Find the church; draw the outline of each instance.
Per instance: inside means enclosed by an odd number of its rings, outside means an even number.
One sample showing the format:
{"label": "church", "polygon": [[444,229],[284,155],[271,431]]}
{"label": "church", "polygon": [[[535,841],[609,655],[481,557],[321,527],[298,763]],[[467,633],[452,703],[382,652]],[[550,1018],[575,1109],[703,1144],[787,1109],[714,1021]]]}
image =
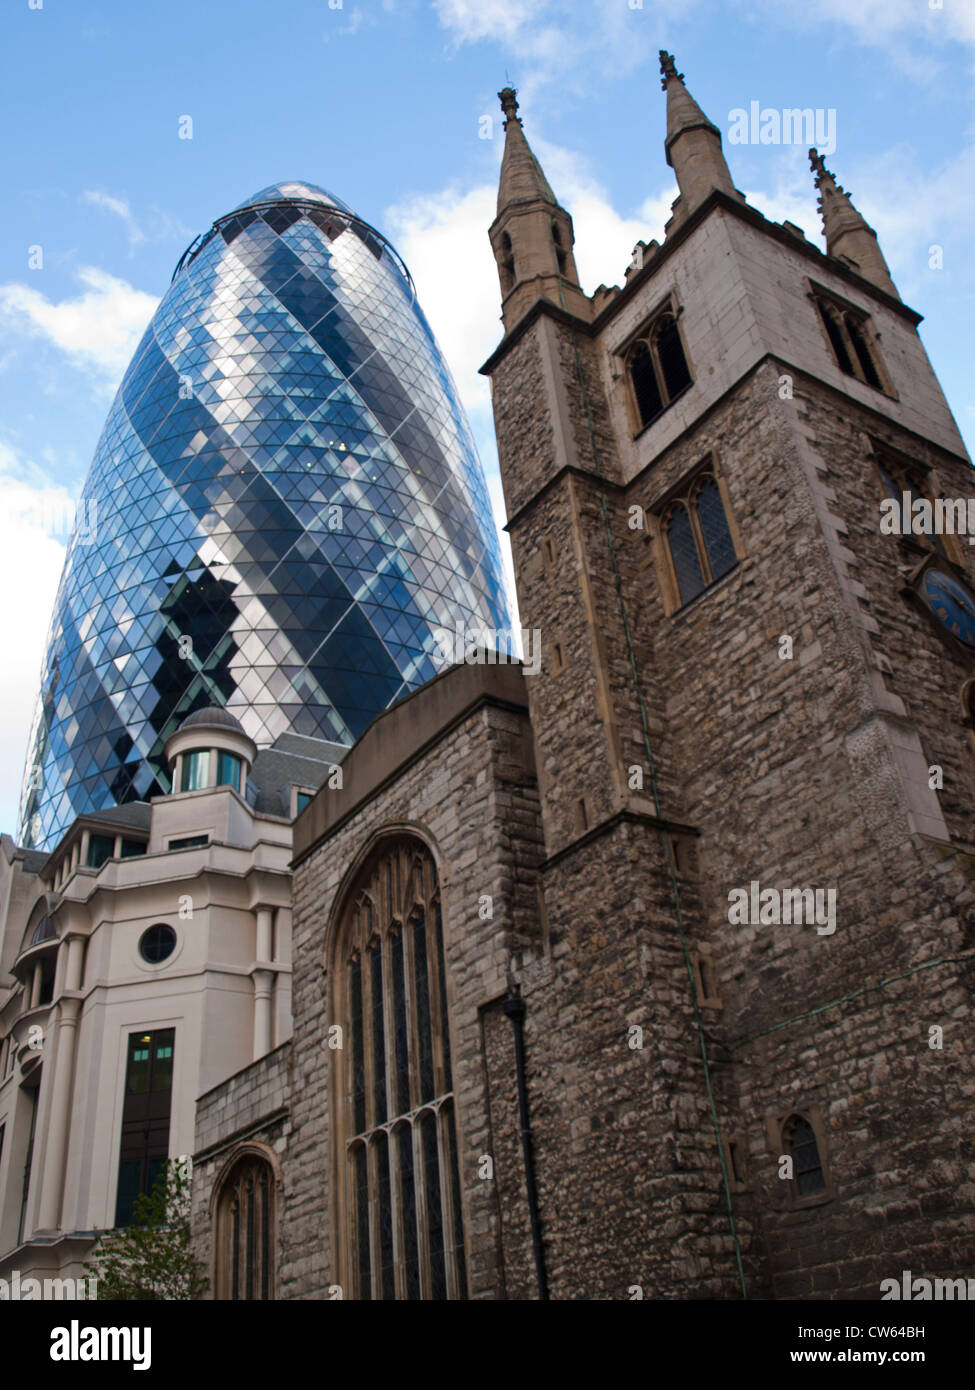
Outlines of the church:
{"label": "church", "polygon": [[975,1178],[970,1153],[975,761],[975,599],[971,555],[957,535],[888,534],[880,525],[885,498],[966,497],[972,465],[918,334],[920,315],[901,301],[874,233],[815,149],[809,152],[827,244],[825,255],[794,224],[770,222],[736,190],[718,131],[689,92],[672,56],[661,52],[666,158],[680,186],[663,243],[639,244],[622,287],[583,292],[573,259],[573,226],[527,142],[514,90],[501,92],[506,139],[492,240],[500,284],[504,337],[482,369],[490,380],[522,626],[541,635],[537,673],[485,659],[452,666],[377,718],[344,758],[342,787],[322,786],[294,824],[292,1039],[199,1098],[194,1176],[195,1238],[219,1299],[876,1299],[903,1268],[956,1278],[975,1261]]}
{"label": "church", "polygon": [[[489,378],[521,619],[538,659],[517,663],[476,640],[499,606],[492,597],[439,618],[464,656],[402,689],[352,739],[271,728],[264,748],[214,695],[159,733],[173,793],[60,822],[51,853],[3,842],[4,971],[18,982],[1,1000],[0,1108],[15,1092],[0,1171],[0,1269],[70,1270],[121,1207],[125,1130],[141,1165],[193,1153],[193,1242],[216,1300],[878,1300],[905,1269],[928,1281],[961,1279],[975,1268],[975,1174],[969,1141],[975,1081],[969,1037],[975,928],[975,567],[963,537],[883,526],[887,514],[971,493],[971,461],[917,331],[922,316],[902,302],[874,233],[816,149],[809,152],[827,251],[748,204],[734,183],[719,133],[662,51],[666,159],[680,188],[662,242],[639,243],[619,285],[584,292],[575,267],[573,224],[531,150],[513,88],[501,91],[505,141],[492,243],[504,332],[482,372]],[[75,1033],[89,960],[98,962],[103,1045],[76,1067]],[[72,1127],[82,1079],[106,1129]],[[32,1057],[29,1024],[41,1015],[55,1058]],[[164,1094],[168,1142],[142,1142]],[[190,932],[176,917],[185,895],[201,924]],[[83,867],[86,906],[65,908]],[[327,203],[322,227],[353,214]]]}

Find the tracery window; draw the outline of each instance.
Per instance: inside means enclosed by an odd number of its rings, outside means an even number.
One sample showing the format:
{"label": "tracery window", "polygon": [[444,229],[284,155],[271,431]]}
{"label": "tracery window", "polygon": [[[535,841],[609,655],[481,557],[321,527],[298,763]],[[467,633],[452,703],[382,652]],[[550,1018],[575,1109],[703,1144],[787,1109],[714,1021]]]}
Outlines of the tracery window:
{"label": "tracery window", "polygon": [[885,383],[875,334],[868,315],[822,292],[816,292],[815,302],[840,370],[880,391],[889,392]]}
{"label": "tracery window", "polygon": [[636,429],[641,429],[651,423],[692,381],[675,315],[669,308],[658,314],[645,331],[630,345],[626,358]]}
{"label": "tracery window", "polygon": [[706,472],[696,476],[688,495],[671,501],[662,518],[661,528],[664,535],[681,606],[686,604],[737,564],[737,557],[720,490],[713,474]]}
{"label": "tracery window", "polygon": [[216,1298],[234,1301],[266,1301],[274,1298],[273,1264],[275,1204],[275,1178],[270,1162],[259,1154],[247,1152],[232,1167],[221,1185],[216,1206],[215,1253]]}
{"label": "tracery window", "polygon": [[333,1005],[344,1029],[337,1121],[344,1142],[336,1147],[349,1296],[362,1299],[465,1299],[467,1289],[456,1126],[453,1102],[442,910],[436,868],[427,847],[411,836],[384,841],[360,874],[348,898],[336,938]]}

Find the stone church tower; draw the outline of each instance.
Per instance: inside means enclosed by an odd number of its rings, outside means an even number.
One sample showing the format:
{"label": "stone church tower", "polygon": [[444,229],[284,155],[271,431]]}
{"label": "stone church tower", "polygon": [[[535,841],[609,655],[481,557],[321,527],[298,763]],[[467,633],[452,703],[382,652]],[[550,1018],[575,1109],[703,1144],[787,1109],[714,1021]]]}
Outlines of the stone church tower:
{"label": "stone church tower", "polygon": [[[535,1080],[537,1167],[551,1284],[560,1295],[724,1296],[879,1296],[880,1280],[901,1270],[959,1276],[975,1261],[975,1173],[966,1147],[973,1092],[970,1039],[975,778],[973,554],[962,537],[881,534],[882,498],[964,498],[972,493],[971,463],[916,330],[921,317],[901,302],[872,230],[812,150],[827,243],[825,256],[794,225],[769,223],[734,187],[717,131],[690,94],[670,55],[661,53],[669,161],[680,188],[663,244],[639,245],[623,288],[583,295],[573,261],[571,225],[527,144],[513,90],[500,93],[507,135],[492,242],[499,268],[505,337],[488,364],[523,627],[542,631],[542,673],[526,682],[536,752],[545,856],[538,871],[551,952],[522,971],[532,1056],[548,1070]],[[782,922],[783,890],[819,891],[821,919]]]}
{"label": "stone church tower", "polygon": [[194,1179],[195,1231],[218,1298],[880,1298],[884,1279],[965,1277],[975,1263],[975,1178],[970,1147],[975,773],[975,605],[972,552],[958,534],[887,534],[884,502],[919,513],[971,492],[971,463],[917,333],[919,315],[901,303],[873,232],[815,151],[811,155],[826,233],[825,255],[793,225],[771,223],[735,189],[718,134],[663,53],[667,156],[680,188],[663,242],[638,245],[622,288],[583,293],[573,257],[573,228],[527,143],[513,89],[501,92],[507,138],[491,240],[500,276],[504,337],[488,364],[523,626],[541,634],[540,670],[461,660],[373,722],[294,824],[293,907],[294,1039],[199,1098]]}

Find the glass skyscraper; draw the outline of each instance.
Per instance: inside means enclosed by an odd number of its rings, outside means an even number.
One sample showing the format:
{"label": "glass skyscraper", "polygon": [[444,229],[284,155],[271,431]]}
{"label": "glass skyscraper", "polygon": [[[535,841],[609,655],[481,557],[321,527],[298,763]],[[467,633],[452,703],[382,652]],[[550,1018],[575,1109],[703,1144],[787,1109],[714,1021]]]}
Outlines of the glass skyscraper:
{"label": "glass skyscraper", "polygon": [[206,705],[227,706],[261,747],[286,730],[349,745],[380,711],[436,674],[434,629],[463,623],[500,630],[508,625],[498,543],[483,475],[453,380],[416,299],[410,275],[390,244],[333,195],[306,183],[283,183],[266,188],[217,222],[188,248],[123,379],[96,451],[57,596],[28,756],[21,812],[21,842],[49,849],[77,815],[167,791],[162,743],[189,712]]}

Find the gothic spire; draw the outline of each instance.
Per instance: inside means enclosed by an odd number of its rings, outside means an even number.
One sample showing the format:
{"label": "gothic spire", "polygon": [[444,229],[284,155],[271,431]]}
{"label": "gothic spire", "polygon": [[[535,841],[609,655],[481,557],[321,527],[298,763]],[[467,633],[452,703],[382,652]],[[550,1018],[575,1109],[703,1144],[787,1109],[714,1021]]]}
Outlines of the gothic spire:
{"label": "gothic spire", "polygon": [[529,145],[523,131],[523,123],[517,114],[519,107],[515,89],[507,87],[498,93],[504,115],[505,146],[502,162],[498,194],[498,215],[511,203],[538,200],[557,206],[555,197],[540,166]]}
{"label": "gothic spire", "polygon": [[818,206],[821,214],[827,245],[827,254],[843,260],[864,277],[895,297],[899,296],[879,246],[876,233],[853,205],[849,194],[837,183],[834,174],[826,168],[824,159],[815,148],[810,148],[809,157],[819,195]]}
{"label": "gothic spire", "polygon": [[681,222],[716,188],[741,201],[745,201],[735,188],[722,151],[721,135],[718,129],[706,116],[685,86],[684,75],[677,70],[674,55],[660,49],[661,86],[667,95],[667,131],[665,147],[667,161],[675,171],[681,196],[674,205],[675,218]]}
{"label": "gothic spire", "polygon": [[575,315],[590,319],[592,306],[580,288],[573,252],[574,234],[570,215],[559,204],[525,136],[514,88],[506,87],[498,94],[504,114],[505,146],[501,167],[496,218],[489,233],[496,260],[502,289],[503,320],[508,330],[540,299],[546,299]]}

